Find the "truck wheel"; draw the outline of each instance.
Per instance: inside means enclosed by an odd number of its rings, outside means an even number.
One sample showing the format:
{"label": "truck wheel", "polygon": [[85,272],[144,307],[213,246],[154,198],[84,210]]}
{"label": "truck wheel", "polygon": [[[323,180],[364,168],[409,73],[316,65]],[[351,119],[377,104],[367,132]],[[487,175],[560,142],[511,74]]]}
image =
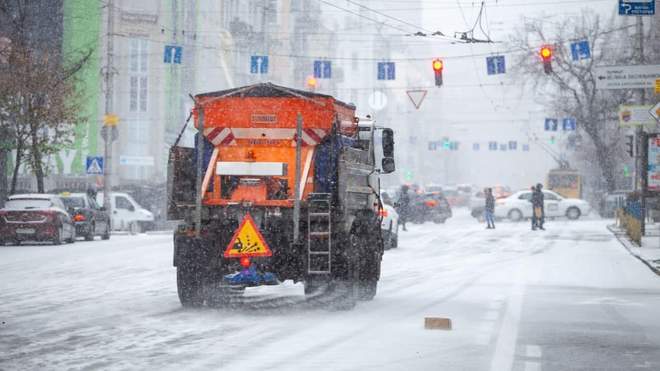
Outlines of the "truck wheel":
{"label": "truck wheel", "polygon": [[104,233],[101,238],[103,239],[101,240],[106,240],[110,239],[110,227],[109,223],[106,222],[106,227]]}
{"label": "truck wheel", "polygon": [[199,272],[181,267],[177,267],[177,290],[180,302],[185,307],[200,307],[203,303],[203,276]]}

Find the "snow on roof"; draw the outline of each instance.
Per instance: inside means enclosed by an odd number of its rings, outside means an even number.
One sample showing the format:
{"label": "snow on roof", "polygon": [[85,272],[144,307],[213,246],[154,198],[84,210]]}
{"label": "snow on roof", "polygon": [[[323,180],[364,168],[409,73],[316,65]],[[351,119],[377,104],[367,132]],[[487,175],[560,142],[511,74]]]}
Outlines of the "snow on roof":
{"label": "snow on roof", "polygon": [[34,193],[36,194],[18,194],[12,195],[8,197],[9,200],[20,199],[50,199],[56,195],[50,194],[40,194]]}

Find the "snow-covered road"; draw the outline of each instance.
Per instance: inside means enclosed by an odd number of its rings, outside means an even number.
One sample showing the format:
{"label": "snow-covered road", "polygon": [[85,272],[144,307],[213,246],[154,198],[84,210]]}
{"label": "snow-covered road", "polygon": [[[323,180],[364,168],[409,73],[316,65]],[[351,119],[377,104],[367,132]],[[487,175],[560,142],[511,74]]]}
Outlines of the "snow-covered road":
{"label": "snow-covered road", "polygon": [[[330,311],[305,304],[302,286],[289,283],[280,286],[249,289],[243,305],[225,309],[182,309],[178,301],[170,235],[113,236],[109,241],[79,242],[69,246],[0,246],[0,369],[83,369],[372,370],[473,370],[660,369],[660,278],[622,248],[605,227],[608,220],[550,221],[545,232],[531,232],[527,224],[499,223],[496,230],[486,230],[460,209],[445,225],[413,225],[400,236],[399,248],[385,253],[378,297],[347,312]],[[453,330],[424,330],[425,316],[451,317]]]}

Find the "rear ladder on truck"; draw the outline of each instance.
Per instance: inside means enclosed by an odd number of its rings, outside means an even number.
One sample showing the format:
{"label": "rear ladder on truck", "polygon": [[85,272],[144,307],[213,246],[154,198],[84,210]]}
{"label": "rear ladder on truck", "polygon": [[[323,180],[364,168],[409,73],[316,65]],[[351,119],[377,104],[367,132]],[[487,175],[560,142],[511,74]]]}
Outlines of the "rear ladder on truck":
{"label": "rear ladder on truck", "polygon": [[330,193],[313,193],[309,195],[308,204],[307,233],[307,250],[308,254],[307,265],[307,275],[328,275],[331,273],[332,237],[331,219],[332,210]]}

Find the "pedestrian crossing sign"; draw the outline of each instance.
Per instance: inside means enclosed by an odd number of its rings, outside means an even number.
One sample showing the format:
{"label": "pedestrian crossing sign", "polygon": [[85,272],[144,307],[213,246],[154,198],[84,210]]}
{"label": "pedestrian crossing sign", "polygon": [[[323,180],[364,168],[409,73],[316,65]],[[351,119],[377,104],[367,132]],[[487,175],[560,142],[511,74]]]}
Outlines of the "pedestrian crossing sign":
{"label": "pedestrian crossing sign", "polygon": [[86,173],[90,175],[101,175],[104,173],[103,168],[103,157],[99,156],[88,156],[86,160]]}
{"label": "pedestrian crossing sign", "polygon": [[254,220],[248,212],[243,219],[241,224],[230,241],[224,253],[224,258],[257,257],[263,257],[272,256],[272,252],[256,226]]}

